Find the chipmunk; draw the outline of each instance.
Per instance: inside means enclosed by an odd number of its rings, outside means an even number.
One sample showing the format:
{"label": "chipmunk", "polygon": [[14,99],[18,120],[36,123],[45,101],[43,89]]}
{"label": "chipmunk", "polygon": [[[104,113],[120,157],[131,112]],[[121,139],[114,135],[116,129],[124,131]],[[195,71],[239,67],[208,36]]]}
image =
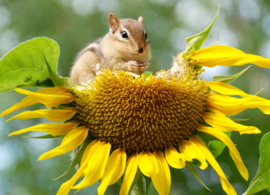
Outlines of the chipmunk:
{"label": "chipmunk", "polygon": [[103,69],[109,68],[111,71],[114,67],[116,71],[122,70],[137,74],[141,74],[147,69],[149,65],[149,61],[151,57],[150,45],[147,38],[147,34],[143,26],[144,19],[140,15],[138,21],[131,19],[118,19],[115,15],[111,13],[108,18],[108,22],[110,27],[109,32],[102,38],[98,39],[90,44],[84,49],[80,52],[72,68],[70,77],[72,84],[77,85],[81,85],[88,82],[96,77],[97,72]]}

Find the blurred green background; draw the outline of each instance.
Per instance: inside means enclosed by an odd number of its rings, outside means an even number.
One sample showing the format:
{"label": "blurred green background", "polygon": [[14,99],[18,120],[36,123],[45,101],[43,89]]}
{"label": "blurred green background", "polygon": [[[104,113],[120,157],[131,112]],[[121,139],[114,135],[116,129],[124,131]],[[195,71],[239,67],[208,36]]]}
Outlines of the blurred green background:
{"label": "blurred green background", "polygon": [[[203,47],[213,45],[218,38],[220,45],[227,45],[239,48],[245,52],[264,56],[270,59],[270,0],[240,0],[236,1],[230,0],[151,0],[147,1],[141,0],[134,1],[110,0],[48,0],[44,1],[30,0],[0,0],[0,57],[4,56],[7,52],[21,42],[40,36],[52,38],[60,45],[61,51],[58,70],[59,75],[68,76],[73,62],[78,52],[90,42],[106,34],[109,30],[107,19],[109,13],[113,13],[120,18],[132,18],[136,19],[140,16],[144,17],[144,24],[152,49],[151,67],[147,70],[153,71],[170,67],[173,57],[185,48],[185,38],[193,35],[201,31],[208,26],[214,17],[219,3],[221,4],[221,9],[217,20],[206,42]],[[44,161],[36,162],[37,158],[43,153],[60,144],[60,140],[25,139],[20,136],[6,137],[10,132],[46,121],[42,119],[34,119],[22,121],[16,120],[7,123],[3,122],[20,111],[0,119],[0,195],[42,195],[55,194],[62,183],[66,181],[74,174],[75,170],[62,178],[55,181],[50,180],[62,174],[69,167],[69,154],[63,155]],[[249,118],[244,124],[256,126],[263,132],[257,135],[241,135],[232,132],[232,139],[236,145],[250,174],[250,178],[248,182],[241,177],[226,148],[222,154],[217,159],[238,194],[242,194],[257,171],[259,158],[259,143],[262,136],[270,130],[270,116],[265,115],[257,109],[251,109],[245,111],[234,118]],[[221,187],[220,181],[214,170],[209,166],[206,170],[202,171],[196,167],[199,174],[204,183],[213,191],[207,191],[186,168],[179,170],[171,169],[172,181],[171,195],[209,194],[225,194]],[[259,96],[270,99],[270,70],[260,68],[252,66],[246,73],[232,84],[242,89],[248,93],[254,94],[264,87]],[[245,67],[223,67],[207,68],[203,76],[208,82],[216,75],[225,75],[237,73]],[[25,97],[12,91],[0,94],[0,113]],[[97,194],[96,190],[99,183],[80,191],[78,195]],[[118,194],[120,185],[116,184],[109,187],[106,194]],[[157,194],[153,186],[151,186],[149,195]],[[41,135],[37,133],[29,133],[28,135],[34,136]],[[266,190],[258,194],[269,194]],[[37,105],[29,109],[41,108]]]}

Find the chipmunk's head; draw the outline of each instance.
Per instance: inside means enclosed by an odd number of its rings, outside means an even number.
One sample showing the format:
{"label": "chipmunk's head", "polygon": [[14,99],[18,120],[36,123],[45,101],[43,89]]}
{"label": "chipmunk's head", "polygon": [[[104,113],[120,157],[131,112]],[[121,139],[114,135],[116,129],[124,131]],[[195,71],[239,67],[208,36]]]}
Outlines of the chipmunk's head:
{"label": "chipmunk's head", "polygon": [[115,40],[116,48],[115,48],[119,53],[123,53],[123,55],[127,56],[128,60],[145,61],[149,61],[151,57],[150,45],[148,41],[147,34],[144,28],[143,24],[144,20],[142,16],[139,17],[138,22],[137,20],[129,19],[118,19],[115,15],[111,13],[109,16],[108,20],[110,28],[110,32],[109,33],[113,38]]}

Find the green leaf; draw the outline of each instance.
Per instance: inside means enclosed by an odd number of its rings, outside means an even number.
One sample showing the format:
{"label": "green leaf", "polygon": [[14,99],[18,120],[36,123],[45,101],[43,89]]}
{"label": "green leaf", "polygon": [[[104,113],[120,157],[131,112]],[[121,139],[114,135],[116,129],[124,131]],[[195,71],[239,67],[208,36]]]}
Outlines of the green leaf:
{"label": "green leaf", "polygon": [[213,77],[213,81],[215,81],[227,83],[232,81],[238,78],[239,77],[246,71],[251,67],[251,65],[249,66],[240,72],[234,75],[224,76],[215,76]]}
{"label": "green leaf", "polygon": [[38,137],[26,136],[22,135],[22,137],[27,138],[37,139],[41,139],[56,138],[61,138],[65,136],[63,135],[54,136],[50,134],[45,134],[47,135],[37,136]]}
{"label": "green leaf", "polygon": [[266,133],[261,140],[260,147],[260,153],[259,168],[257,173],[249,185],[248,189],[246,191],[243,195],[251,195],[268,188],[270,188],[270,143],[270,133]]}
{"label": "green leaf", "polygon": [[70,171],[79,163],[86,148],[93,140],[89,135],[87,138],[79,148],[72,161],[70,165],[70,166],[67,171],[60,176],[54,179],[51,180],[56,180],[62,177],[68,173]]}
{"label": "green leaf", "polygon": [[186,166],[190,171],[198,180],[207,190],[211,191],[202,181],[196,171],[192,163],[193,162],[190,162],[186,161]]}
{"label": "green leaf", "polygon": [[55,87],[56,86],[61,86],[70,87],[72,86],[70,82],[70,79],[68,77],[64,77],[64,78],[60,76],[59,76],[54,72],[53,71],[45,56],[44,55],[44,59],[49,72],[50,78],[52,81]]}
{"label": "green leaf", "polygon": [[49,87],[54,86],[51,80],[51,77],[48,69],[46,65],[45,58],[51,69],[51,72],[56,75],[59,55],[60,50],[58,44],[54,41],[50,39],[42,37],[43,38],[35,38],[20,44],[3,57],[0,61],[0,92],[4,92],[16,88],[20,87],[39,86]]}
{"label": "green leaf", "polygon": [[196,35],[186,38],[187,43],[185,51],[186,54],[188,55],[193,52],[199,50],[207,38],[210,31],[217,18],[219,12],[220,6],[219,4],[218,9],[216,15],[214,19],[210,25],[203,31]]}

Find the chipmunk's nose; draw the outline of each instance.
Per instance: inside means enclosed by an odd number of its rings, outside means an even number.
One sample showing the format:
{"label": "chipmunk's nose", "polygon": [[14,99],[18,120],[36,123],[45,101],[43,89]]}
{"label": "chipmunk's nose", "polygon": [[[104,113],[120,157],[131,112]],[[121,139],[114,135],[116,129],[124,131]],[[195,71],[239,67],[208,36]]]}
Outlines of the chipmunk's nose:
{"label": "chipmunk's nose", "polygon": [[139,53],[142,53],[143,51],[143,47],[139,48]]}

